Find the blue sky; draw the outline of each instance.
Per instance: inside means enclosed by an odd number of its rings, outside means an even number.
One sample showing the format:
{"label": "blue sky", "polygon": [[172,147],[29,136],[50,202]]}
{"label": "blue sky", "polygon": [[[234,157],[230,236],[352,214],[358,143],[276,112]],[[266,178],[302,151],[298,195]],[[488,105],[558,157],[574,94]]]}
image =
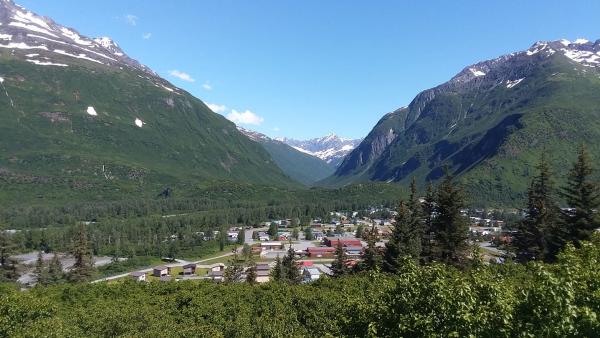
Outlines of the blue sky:
{"label": "blue sky", "polygon": [[504,54],[525,49],[538,40],[574,39],[582,37],[592,40],[600,39],[600,1],[367,1],[217,0],[213,1],[105,0],[101,1],[43,0],[16,0],[20,5],[91,37],[110,36],[132,57],[147,65],[178,86],[185,89],[230,117],[247,123],[242,126],[273,136],[312,138],[333,132],[346,137],[364,137],[384,114],[407,104],[421,91],[446,81],[467,65]]}

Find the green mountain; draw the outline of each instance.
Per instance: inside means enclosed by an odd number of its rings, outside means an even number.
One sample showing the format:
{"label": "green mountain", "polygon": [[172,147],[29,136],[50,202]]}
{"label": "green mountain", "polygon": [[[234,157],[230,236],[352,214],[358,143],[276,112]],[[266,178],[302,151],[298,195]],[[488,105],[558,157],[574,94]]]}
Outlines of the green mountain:
{"label": "green mountain", "polygon": [[573,162],[578,145],[585,142],[596,159],[600,158],[600,40],[595,43],[580,39],[574,42],[566,41],[538,42],[528,50],[503,56],[467,67],[448,82],[419,94],[409,105],[385,116],[358,147],[348,155],[332,177],[321,183],[332,186],[365,181],[378,181],[406,183],[415,176],[421,184],[441,178],[445,167],[460,178],[473,197],[473,203],[511,205],[524,199],[528,183],[541,152],[546,152],[551,159],[559,181]]}
{"label": "green mountain", "polygon": [[263,148],[240,133],[234,124],[209,109],[203,102],[166,81],[144,66],[131,59],[109,38],[89,39],[46,18],[27,11],[9,1],[0,2],[0,203],[16,203],[34,201],[41,203],[68,200],[97,200],[134,196],[153,197],[169,188],[176,193],[193,187],[204,182],[225,180],[284,186],[296,185],[277,166]]}
{"label": "green mountain", "polygon": [[262,145],[271,156],[275,162],[288,176],[296,181],[308,186],[333,174],[335,170],[335,166],[319,158],[298,150],[284,142],[272,139],[263,134],[241,128],[238,129],[251,139]]}

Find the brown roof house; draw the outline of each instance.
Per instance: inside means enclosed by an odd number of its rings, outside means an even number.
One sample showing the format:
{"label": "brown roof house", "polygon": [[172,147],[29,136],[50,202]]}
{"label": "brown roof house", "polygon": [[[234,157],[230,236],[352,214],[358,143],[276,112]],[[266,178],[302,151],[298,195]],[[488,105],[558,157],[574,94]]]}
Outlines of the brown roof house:
{"label": "brown roof house", "polygon": [[191,263],[183,266],[183,275],[194,275],[196,272],[197,265],[192,263]]}
{"label": "brown roof house", "polygon": [[130,277],[134,280],[140,282],[145,282],[146,280],[146,273],[138,271],[136,272],[134,272],[130,273]]}
{"label": "brown roof house", "polygon": [[154,268],[153,269],[153,276],[157,277],[168,276],[169,276],[171,272],[171,268],[166,266],[158,266]]}

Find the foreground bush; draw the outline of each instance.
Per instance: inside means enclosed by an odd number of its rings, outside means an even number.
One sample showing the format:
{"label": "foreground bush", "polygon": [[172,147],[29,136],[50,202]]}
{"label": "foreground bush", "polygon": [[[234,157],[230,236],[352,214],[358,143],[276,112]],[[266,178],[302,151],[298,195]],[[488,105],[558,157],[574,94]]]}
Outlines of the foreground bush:
{"label": "foreground bush", "polygon": [[600,241],[597,237],[593,243],[583,243],[581,248],[567,247],[554,265],[534,263],[527,265],[510,264],[486,266],[464,271],[441,265],[420,267],[407,262],[399,274],[394,276],[377,273],[369,273],[333,280],[323,280],[312,285],[290,286],[273,283],[257,286],[242,284],[223,285],[188,282],[138,284],[131,282],[89,285],[65,285],[22,292],[8,286],[0,287],[0,336],[36,337],[163,336],[247,337],[256,336],[300,337],[305,336],[421,336],[460,337],[472,335],[485,337],[522,336],[598,336],[600,331]]}

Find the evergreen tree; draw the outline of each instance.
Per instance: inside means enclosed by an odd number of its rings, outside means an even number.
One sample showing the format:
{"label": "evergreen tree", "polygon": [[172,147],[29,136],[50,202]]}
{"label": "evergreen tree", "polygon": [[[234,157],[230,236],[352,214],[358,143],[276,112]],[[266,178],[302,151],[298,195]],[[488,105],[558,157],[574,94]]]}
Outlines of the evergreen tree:
{"label": "evergreen tree", "polygon": [[282,279],[286,282],[292,284],[298,284],[301,280],[301,275],[298,267],[296,255],[291,243],[286,255],[283,259],[281,263],[283,272]]}
{"label": "evergreen tree", "polygon": [[80,225],[75,239],[74,240],[73,246],[71,254],[74,256],[75,262],[69,273],[69,280],[73,282],[81,282],[89,280],[93,274],[93,258],[89,246],[84,225]]}
{"label": "evergreen tree", "polygon": [[242,229],[238,232],[237,243],[237,244],[242,245],[245,243],[245,233],[244,229]]}
{"label": "evergreen tree", "polygon": [[426,263],[432,261],[434,257],[433,244],[435,237],[435,230],[433,226],[433,221],[436,210],[435,195],[433,187],[431,183],[428,183],[424,200],[421,207],[423,217],[421,247],[421,262]]}
{"label": "evergreen tree", "polygon": [[282,262],[278,254],[275,260],[275,265],[273,269],[270,273],[270,279],[274,281],[282,281],[283,274],[282,269]]}
{"label": "evergreen tree", "polygon": [[559,209],[554,199],[554,191],[551,173],[548,163],[543,152],[539,163],[537,167],[538,175],[533,178],[528,191],[528,201],[525,219],[520,222],[518,226],[518,231],[515,235],[513,244],[516,249],[517,260],[523,262],[531,260],[552,260],[564,244],[565,234],[558,221]]}
{"label": "evergreen tree", "polygon": [[43,260],[43,251],[40,250],[37,257],[35,267],[33,271],[33,274],[36,280],[37,284],[42,285],[47,285],[48,283],[48,273],[47,269]]}
{"label": "evergreen tree", "polygon": [[596,214],[600,207],[600,194],[597,183],[591,180],[590,176],[593,172],[591,161],[586,148],[584,144],[582,144],[578,155],[578,159],[569,173],[566,187],[562,189],[562,196],[572,210],[562,213],[562,218],[568,233],[568,240],[573,241],[576,245],[581,241],[589,241],[595,229],[600,228],[600,223]]}
{"label": "evergreen tree", "polygon": [[331,267],[332,274],[334,277],[338,277],[349,274],[349,270],[346,264],[347,256],[342,246],[341,241],[338,241],[335,252],[335,260],[332,262]]}
{"label": "evergreen tree", "polygon": [[48,274],[47,283],[50,285],[60,284],[64,281],[65,277],[62,264],[59,259],[57,254],[54,253],[53,257],[49,264],[48,269]]}
{"label": "evergreen tree", "polygon": [[361,261],[354,267],[358,271],[369,271],[378,270],[380,267],[382,262],[382,258],[380,253],[375,244],[377,240],[376,228],[372,226],[372,230],[366,235],[367,246],[364,249],[361,255]]}
{"label": "evergreen tree", "polygon": [[418,200],[416,188],[416,182],[414,178],[411,183],[411,192],[408,204],[401,201],[396,214],[395,223],[391,238],[386,245],[386,250],[383,267],[386,272],[396,273],[401,263],[405,258],[418,259],[421,255],[422,243],[424,235],[421,206]]}
{"label": "evergreen tree", "polygon": [[314,239],[312,231],[312,229],[309,225],[305,230],[304,232],[305,238],[305,240],[309,240],[309,241]]}
{"label": "evergreen tree", "polygon": [[292,238],[294,238],[296,240],[300,239],[299,238],[299,230],[296,226],[295,228],[293,228],[292,234]]}
{"label": "evergreen tree", "polygon": [[237,247],[232,250],[233,254],[230,259],[228,265],[225,269],[223,275],[224,282],[229,283],[235,282],[239,282],[243,280],[242,278],[244,270],[244,268],[239,259],[237,251]]}
{"label": "evergreen tree", "polygon": [[250,284],[256,284],[257,272],[256,264],[253,262],[252,262],[246,271],[246,282]]}
{"label": "evergreen tree", "polygon": [[362,238],[363,236],[364,226],[362,224],[358,224],[355,231],[356,233],[355,237],[358,238]]}
{"label": "evergreen tree", "polygon": [[465,205],[463,193],[461,189],[455,185],[452,175],[447,171],[437,191],[437,204],[436,208],[437,214],[432,223],[435,231],[434,255],[441,261],[448,264],[457,265],[462,265],[468,253],[469,246],[467,242],[468,236],[468,225],[466,219],[461,214],[461,210]]}

